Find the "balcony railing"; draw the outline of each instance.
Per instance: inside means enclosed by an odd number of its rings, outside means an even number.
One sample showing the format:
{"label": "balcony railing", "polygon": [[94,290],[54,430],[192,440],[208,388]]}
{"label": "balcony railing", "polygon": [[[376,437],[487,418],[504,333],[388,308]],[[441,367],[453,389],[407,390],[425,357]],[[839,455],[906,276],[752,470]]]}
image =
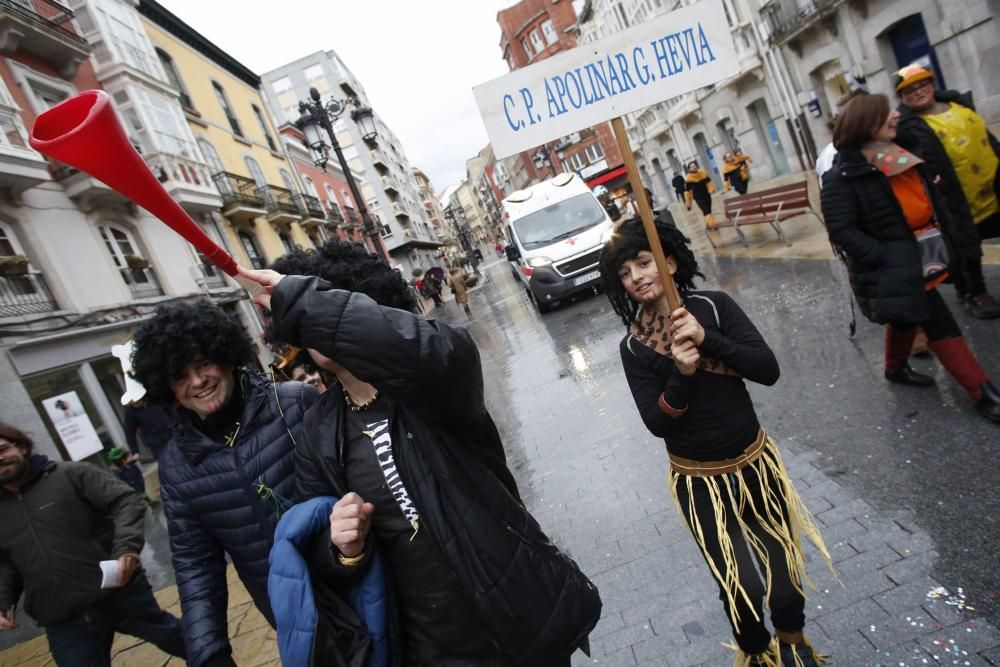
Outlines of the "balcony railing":
{"label": "balcony railing", "polygon": [[235,204],[264,209],[265,201],[254,180],[227,172],[219,172],[211,175],[222,198],[224,206]]}
{"label": "balcony railing", "polygon": [[268,211],[272,213],[280,212],[294,215],[298,215],[300,211],[295,199],[295,193],[285,188],[274,186],[266,186],[265,195]]}
{"label": "balcony railing", "polygon": [[28,273],[20,276],[0,276],[0,317],[11,317],[50,312],[59,309],[48,287],[40,273]]}
{"label": "balcony railing", "polygon": [[162,183],[171,180],[184,183],[189,185],[208,188],[212,188],[212,176],[207,166],[196,161],[181,156],[165,153],[157,153],[144,156],[146,161]]}
{"label": "balcony railing", "polygon": [[128,286],[132,297],[138,299],[162,296],[163,292],[159,284],[153,269],[148,267],[143,269],[125,267],[119,270],[123,278]]}
{"label": "balcony railing", "polygon": [[302,193],[295,196],[300,212],[305,216],[311,218],[322,219],[326,217],[322,204],[318,197]]}
{"label": "balcony railing", "polygon": [[760,9],[760,13],[768,33],[768,40],[772,45],[781,43],[802,29],[814,23],[828,14],[845,0],[772,0]]}
{"label": "balcony railing", "polygon": [[357,212],[352,208],[346,208],[344,211],[344,217],[347,224],[361,225],[361,219]]}
{"label": "balcony railing", "polygon": [[337,225],[344,223],[345,219],[339,208],[332,207],[328,209],[327,216],[326,215],[328,222]]}
{"label": "balcony railing", "polygon": [[77,32],[73,23],[74,14],[72,10],[65,6],[52,0],[0,0],[0,6],[8,10],[12,10],[20,15],[25,19],[38,25],[54,30],[62,35],[62,37],[78,43],[86,49],[88,43]]}

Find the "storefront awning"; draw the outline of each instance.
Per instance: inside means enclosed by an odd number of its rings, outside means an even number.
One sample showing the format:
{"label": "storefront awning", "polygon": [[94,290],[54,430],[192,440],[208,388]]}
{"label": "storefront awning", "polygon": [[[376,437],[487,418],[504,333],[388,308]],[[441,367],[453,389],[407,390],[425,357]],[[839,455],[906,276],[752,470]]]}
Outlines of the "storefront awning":
{"label": "storefront awning", "polygon": [[598,185],[605,183],[626,175],[627,171],[626,167],[623,165],[604,172],[586,181],[588,187],[593,188]]}

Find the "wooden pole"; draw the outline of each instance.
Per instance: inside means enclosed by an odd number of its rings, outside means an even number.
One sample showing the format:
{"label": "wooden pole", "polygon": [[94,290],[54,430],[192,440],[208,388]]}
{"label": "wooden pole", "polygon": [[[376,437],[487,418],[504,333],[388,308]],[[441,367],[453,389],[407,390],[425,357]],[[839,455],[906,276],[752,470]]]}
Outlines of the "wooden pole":
{"label": "wooden pole", "polygon": [[635,196],[637,206],[664,289],[671,313],[682,306],[679,293],[668,269],[661,242],[654,223],[652,210],[645,194],[644,189],[621,116],[611,120],[617,144],[627,170],[630,185]]}

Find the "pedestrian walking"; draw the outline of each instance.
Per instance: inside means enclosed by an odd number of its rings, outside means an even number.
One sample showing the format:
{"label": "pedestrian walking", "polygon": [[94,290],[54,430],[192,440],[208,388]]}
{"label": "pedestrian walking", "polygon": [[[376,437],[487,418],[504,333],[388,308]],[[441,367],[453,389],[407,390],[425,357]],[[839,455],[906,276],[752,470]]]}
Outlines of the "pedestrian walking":
{"label": "pedestrian walking", "polygon": [[[703,277],[685,236],[676,227],[658,220],[655,225],[673,278],[682,297],[682,306],[671,313],[647,237],[639,220],[623,224],[602,249],[600,264],[604,286],[613,308],[629,330],[619,346],[623,368],[640,416],[651,433],[665,440],[669,462],[669,488],[715,579],[738,647],[735,666],[814,667],[822,661],[803,634],[805,561],[799,538],[805,533],[829,563],[830,557],[810,515],[790,481],[778,449],[760,424],[743,380],[771,386],[778,381],[779,369],[775,356],[746,314],[726,292],[694,291],[694,277]],[[775,632],[773,638],[764,621],[763,600],[767,600]],[[762,582],[751,554],[756,556],[764,577]]]}
{"label": "pedestrian walking", "polygon": [[900,69],[893,79],[900,99],[897,144],[925,160],[926,168],[942,194],[950,215],[940,221],[948,225],[957,264],[953,277],[958,296],[975,318],[986,319],[1000,317],[1000,306],[988,292],[983,275],[981,240],[1000,236],[1000,142],[989,132],[983,119],[975,110],[970,93],[961,94],[952,90],[935,90],[933,71],[916,64]]}
{"label": "pedestrian walking", "polygon": [[248,367],[255,360],[254,345],[238,320],[207,301],[164,303],[134,331],[132,368],[136,379],[146,387],[148,403],[161,405],[176,404],[177,426],[159,462],[161,498],[167,520],[171,552],[188,649],[187,663],[193,667],[234,665],[227,631],[227,555],[254,603],[271,625],[275,625],[267,590],[268,558],[279,516],[290,506],[294,486],[292,457],[296,441],[300,439],[302,416],[318,395],[314,388],[297,382],[274,383]]}
{"label": "pedestrian walking", "polygon": [[971,352],[961,331],[936,287],[948,274],[951,225],[945,221],[950,211],[943,205],[922,159],[894,143],[899,112],[892,110],[885,95],[862,95],[851,100],[839,115],[834,130],[834,144],[838,151],[834,167],[825,174],[821,197],[823,213],[831,242],[846,251],[852,288],[862,311],[869,320],[886,325],[885,377],[891,382],[914,386],[933,386],[934,378],[914,371],[907,362],[918,327],[926,333],[931,351],[971,397],[980,415],[1000,423],[1000,394]]}
{"label": "pedestrian walking", "polygon": [[749,182],[750,178],[750,165],[753,159],[740,148],[735,148],[734,153],[736,161],[740,166],[741,172],[742,181]]}
{"label": "pedestrian walking", "polygon": [[455,297],[456,302],[462,306],[466,314],[471,316],[471,310],[469,304],[467,289],[464,275],[460,268],[453,268],[449,275],[449,285]]}
{"label": "pedestrian walking", "polygon": [[745,161],[739,161],[734,152],[728,152],[724,154],[724,162],[722,171],[725,184],[724,189],[727,193],[730,189],[734,189],[740,196],[747,193],[748,182],[745,174],[748,175],[748,169],[745,169],[746,165]]}
{"label": "pedestrian walking", "polygon": [[362,249],[331,241],[320,249],[295,252],[275,263],[275,271],[240,271],[267,289],[255,300],[271,312],[274,337],[303,347],[339,380],[339,387],[325,394],[307,415],[305,435],[295,453],[300,499],[324,496],[338,497],[329,519],[328,549],[314,552],[329,562],[313,564],[316,570],[347,577],[365,574],[376,554],[385,562],[395,624],[390,625],[394,659],[411,666],[568,666],[572,652],[584,646],[601,612],[597,589],[542,531],[521,500],[496,427],[484,403],[483,373],[478,350],[467,330],[416,316],[402,286],[376,259]]}
{"label": "pedestrian walking", "polygon": [[717,190],[707,171],[700,168],[697,161],[691,161],[687,166],[687,175],[685,183],[686,188],[685,199],[687,210],[691,209],[692,201],[696,203],[704,215],[706,227],[713,228],[717,225],[712,212],[712,202],[711,195]]}
{"label": "pedestrian walking", "polygon": [[124,409],[124,427],[127,445],[132,454],[140,454],[138,437],[151,453],[157,461],[171,436],[174,422],[174,415],[168,407],[160,406],[149,406],[142,400],[130,402]]}
{"label": "pedestrian walking", "polygon": [[673,188],[678,202],[685,202],[685,194],[687,190],[685,177],[681,173],[676,173],[671,182]]}
{"label": "pedestrian walking", "polygon": [[[51,656],[59,667],[111,667],[111,646],[116,632],[132,635],[154,644],[167,654],[182,658],[186,656],[180,621],[160,608],[140,565],[139,555],[144,545],[144,505],[138,493],[112,475],[91,464],[53,461],[33,452],[33,441],[12,425],[0,424],[0,631],[16,628],[16,607],[23,591],[26,612],[45,628]],[[112,560],[118,575],[109,588],[102,587],[102,564]]]}

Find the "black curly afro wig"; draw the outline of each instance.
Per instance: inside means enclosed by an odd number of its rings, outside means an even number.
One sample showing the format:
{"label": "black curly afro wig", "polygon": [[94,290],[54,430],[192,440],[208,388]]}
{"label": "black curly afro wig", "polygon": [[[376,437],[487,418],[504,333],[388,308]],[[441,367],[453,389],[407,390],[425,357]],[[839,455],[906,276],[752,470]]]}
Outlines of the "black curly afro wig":
{"label": "black curly afro wig", "polygon": [[176,302],[160,305],[152,318],[140,324],[134,331],[132,363],[134,376],[147,390],[146,401],[158,404],[171,403],[175,400],[170,384],[193,360],[206,359],[229,368],[234,368],[251,363],[255,355],[253,342],[239,320],[206,300],[192,302]]}
{"label": "black curly afro wig", "polygon": [[[618,226],[601,251],[599,264],[603,286],[615,312],[627,327],[632,325],[640,306],[627,293],[619,277],[619,270],[626,261],[636,258],[641,251],[652,251],[641,220],[637,218],[626,221]],[[656,217],[655,224],[665,257],[674,257],[678,269],[673,277],[679,291],[684,292],[694,289],[694,277],[705,277],[699,270],[696,258],[689,247],[689,239],[673,224]]]}
{"label": "black curly afro wig", "polygon": [[334,288],[363,293],[375,300],[379,305],[416,312],[417,302],[408,285],[400,273],[380,260],[377,255],[370,253],[362,244],[331,239],[318,249],[297,249],[277,259],[270,268],[282,274],[318,277],[330,283]]}

